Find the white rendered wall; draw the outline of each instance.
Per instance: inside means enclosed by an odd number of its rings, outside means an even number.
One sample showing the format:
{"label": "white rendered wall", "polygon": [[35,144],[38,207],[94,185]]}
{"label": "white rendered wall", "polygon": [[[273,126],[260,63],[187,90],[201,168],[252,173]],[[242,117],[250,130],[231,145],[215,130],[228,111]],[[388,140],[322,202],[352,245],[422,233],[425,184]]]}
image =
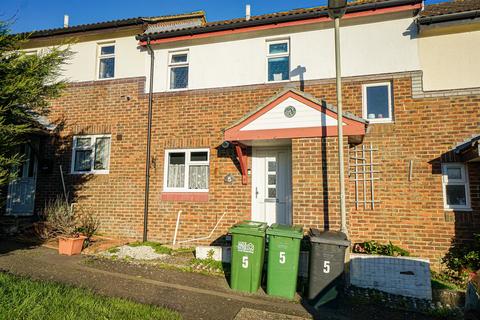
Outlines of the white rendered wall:
{"label": "white rendered wall", "polygon": [[[119,78],[136,77],[145,75],[145,53],[138,49],[138,41],[136,41],[134,36],[123,37],[108,39],[104,39],[96,41],[85,41],[72,44],[70,48],[73,53],[72,58],[63,67],[63,74],[69,81],[74,82],[98,80],[98,45],[110,43],[115,44],[115,79]],[[40,51],[46,48],[28,48],[27,51],[36,50]]]}
{"label": "white rendered wall", "polygon": [[[331,79],[335,77],[333,29],[331,23],[320,23],[316,25],[269,30],[233,36],[163,44],[154,46],[155,52],[155,71],[154,92],[166,91],[168,87],[168,68],[167,61],[169,52],[184,49],[189,49],[189,89],[199,89],[225,87],[266,83],[267,74],[266,45],[267,40],[278,39],[290,39],[290,64],[291,80]],[[417,30],[412,29],[414,17],[385,16],[381,18],[371,18],[353,19],[345,22],[341,29],[342,69],[342,76],[356,76],[406,71],[419,70],[417,39],[413,36]],[[97,47],[99,43],[116,42],[116,63],[115,78],[123,78],[143,76],[149,77],[150,59],[144,47],[140,49],[134,35],[106,39],[85,41],[72,45],[72,50],[75,54],[73,58],[64,68],[66,77],[72,82],[96,80],[98,76],[97,55]]]}
{"label": "white rendered wall", "polygon": [[419,54],[421,65],[423,72],[423,87],[424,91],[438,90],[457,89],[480,87],[480,31],[465,32],[429,36],[419,38]]}
{"label": "white rendered wall", "polygon": [[432,296],[430,274],[430,264],[428,259],[413,258],[407,257],[397,257],[381,256],[361,254],[350,254],[350,283],[355,286],[366,288],[372,288],[393,294],[431,300]]}
{"label": "white rendered wall", "polygon": [[[201,89],[266,83],[267,70],[266,63],[267,40],[276,39],[290,39],[291,80],[300,80],[299,69],[305,80],[334,78],[335,74],[333,29],[330,24],[320,24],[321,29],[291,32],[272,36],[257,34],[249,38],[232,39],[228,37],[221,41],[213,41],[208,39],[172,44],[162,44],[154,47],[156,57],[154,91],[165,91],[168,87],[168,52],[184,49],[188,49],[190,62],[189,75],[189,89]],[[413,25],[413,17],[347,25],[341,28],[342,76],[353,76],[419,70],[419,64],[417,42]],[[148,76],[148,63],[145,64],[145,71]]]}
{"label": "white rendered wall", "polygon": [[[270,110],[242,128],[241,131],[258,130],[296,128],[305,128],[321,126],[337,126],[337,120],[293,98],[288,98]],[[293,106],[297,110],[293,117],[289,118],[285,116],[284,111],[287,106]]]}

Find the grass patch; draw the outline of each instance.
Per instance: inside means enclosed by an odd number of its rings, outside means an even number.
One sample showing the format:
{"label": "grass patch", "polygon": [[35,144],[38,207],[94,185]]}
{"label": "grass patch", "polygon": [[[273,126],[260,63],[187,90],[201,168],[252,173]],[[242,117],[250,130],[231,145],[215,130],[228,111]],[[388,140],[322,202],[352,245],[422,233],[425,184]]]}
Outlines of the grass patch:
{"label": "grass patch", "polygon": [[114,247],[110,248],[106,251],[112,254],[115,254],[119,252],[121,250],[117,247]]}
{"label": "grass patch", "polygon": [[156,253],[161,254],[166,254],[171,255],[173,251],[172,249],[162,245],[162,244],[155,242],[148,241],[144,242],[136,242],[128,244],[131,247],[145,246],[149,246],[153,248]]}
{"label": "grass patch", "polygon": [[195,271],[203,271],[209,273],[223,273],[224,271],[222,262],[211,259],[195,259],[197,258],[190,260],[190,267]]}
{"label": "grass patch", "polygon": [[45,281],[34,281],[27,278],[19,277],[0,272],[0,319],[60,319],[160,319],[164,320],[181,319],[179,314],[170,310],[149,305],[140,304],[124,299],[107,297],[95,294],[88,290]]}
{"label": "grass patch", "polygon": [[173,250],[173,253],[176,254],[185,254],[190,253],[188,254],[195,252],[195,248],[189,247],[185,248],[178,248]]}
{"label": "grass patch", "polygon": [[454,284],[447,282],[442,281],[437,279],[431,279],[431,285],[432,289],[450,290],[455,291],[463,291],[463,290]]}
{"label": "grass patch", "polygon": [[451,275],[454,273],[445,271],[441,272],[436,272],[431,269],[431,285],[432,289],[437,289],[457,291],[465,291],[466,284],[468,280],[468,275],[464,278],[458,277]]}

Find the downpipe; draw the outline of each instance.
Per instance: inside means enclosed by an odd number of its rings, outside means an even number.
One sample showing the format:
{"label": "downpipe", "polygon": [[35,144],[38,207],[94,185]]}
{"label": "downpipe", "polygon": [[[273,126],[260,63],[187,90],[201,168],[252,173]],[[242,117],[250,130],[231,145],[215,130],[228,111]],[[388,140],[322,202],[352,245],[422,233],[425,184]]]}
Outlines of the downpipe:
{"label": "downpipe", "polygon": [[147,40],[147,49],[150,55],[150,70],[149,87],[148,110],[148,117],[147,136],[146,159],[145,184],[144,216],[143,229],[143,242],[146,242],[148,239],[148,223],[149,201],[150,175],[151,153],[151,142],[152,120],[153,98],[153,87],[154,65],[154,53],[151,47],[150,42],[150,36]]}

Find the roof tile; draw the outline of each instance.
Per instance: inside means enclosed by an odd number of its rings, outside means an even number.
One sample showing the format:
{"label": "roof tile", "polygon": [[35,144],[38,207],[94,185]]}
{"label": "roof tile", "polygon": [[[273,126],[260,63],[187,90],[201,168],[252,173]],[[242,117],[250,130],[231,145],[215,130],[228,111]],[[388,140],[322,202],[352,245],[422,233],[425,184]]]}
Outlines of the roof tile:
{"label": "roof tile", "polygon": [[448,14],[466,12],[471,11],[480,10],[480,0],[457,0],[453,1],[449,1],[430,5],[426,6],[424,10],[420,13],[420,17],[430,17],[444,15]]}

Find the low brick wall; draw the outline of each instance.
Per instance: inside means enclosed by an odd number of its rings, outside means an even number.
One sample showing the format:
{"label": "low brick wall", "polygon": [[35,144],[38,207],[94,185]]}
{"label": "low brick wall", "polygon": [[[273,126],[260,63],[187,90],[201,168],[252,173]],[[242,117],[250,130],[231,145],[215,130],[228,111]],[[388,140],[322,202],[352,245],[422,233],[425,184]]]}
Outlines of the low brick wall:
{"label": "low brick wall", "polygon": [[356,287],[371,288],[397,295],[432,300],[432,295],[430,273],[430,263],[428,259],[413,258],[407,257],[396,257],[380,256],[360,254],[351,254],[350,259],[350,283]]}

